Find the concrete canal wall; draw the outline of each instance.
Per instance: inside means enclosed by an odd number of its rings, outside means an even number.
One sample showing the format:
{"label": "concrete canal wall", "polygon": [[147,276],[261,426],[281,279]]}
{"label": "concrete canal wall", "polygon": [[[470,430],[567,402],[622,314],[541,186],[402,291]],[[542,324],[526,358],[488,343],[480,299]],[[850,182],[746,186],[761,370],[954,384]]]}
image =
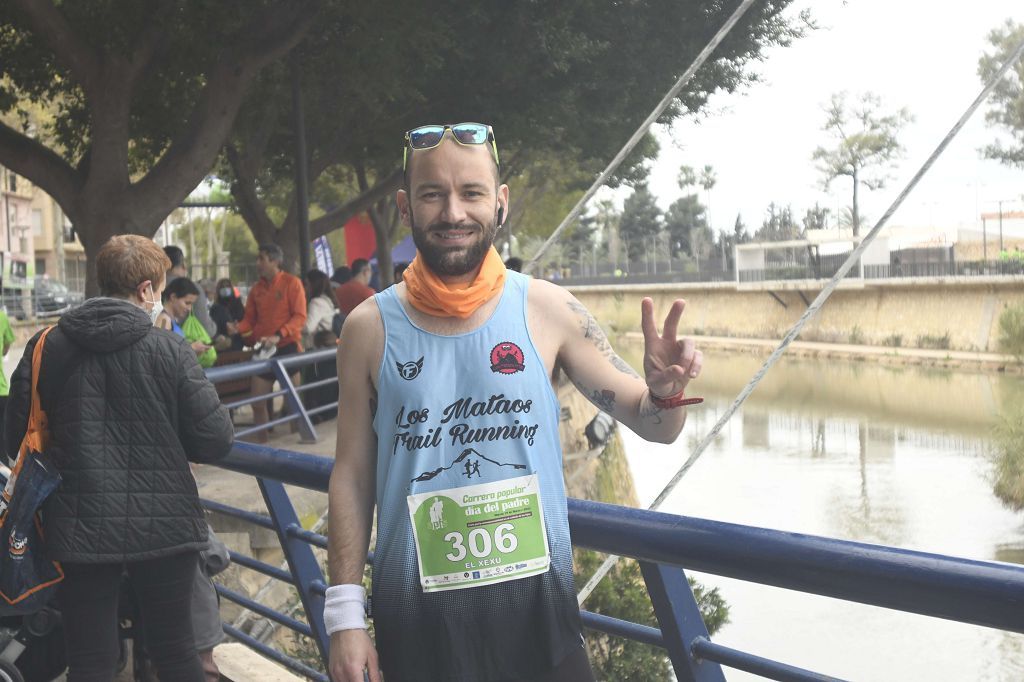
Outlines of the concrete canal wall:
{"label": "concrete canal wall", "polygon": [[[999,352],[999,316],[1007,306],[1024,303],[1024,276],[1007,277],[954,277],[843,281],[801,335],[802,340],[887,346],[936,348],[981,352]],[[823,288],[820,281],[793,281],[789,282],[660,284],[568,286],[606,328],[617,333],[640,330],[640,300],[647,295],[654,298],[657,316],[660,321],[674,298],[686,298],[688,307],[681,323],[684,333],[745,338],[778,339],[791,327]]]}

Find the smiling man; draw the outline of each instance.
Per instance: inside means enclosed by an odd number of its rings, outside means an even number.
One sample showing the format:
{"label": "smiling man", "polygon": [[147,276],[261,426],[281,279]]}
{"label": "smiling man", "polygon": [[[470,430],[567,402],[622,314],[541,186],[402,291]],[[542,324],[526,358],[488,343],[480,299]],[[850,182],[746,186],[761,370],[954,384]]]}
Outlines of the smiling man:
{"label": "smiling man", "polygon": [[[594,680],[583,645],[575,592],[558,426],[559,409],[553,383],[562,370],[591,401],[650,441],[673,442],[686,422],[684,388],[700,372],[702,357],[691,340],[675,339],[684,301],[674,302],[658,335],[649,298],[642,303],[645,380],[615,354],[597,322],[570,292],[506,269],[491,243],[508,212],[509,188],[499,182],[497,149],[490,126],[468,123],[416,128],[406,134],[406,177],[397,199],[403,222],[411,228],[418,253],[401,282],[359,305],[346,320],[338,353],[340,388],[348,406],[339,413],[336,459],[329,487],[329,587],[324,615],[331,638],[330,672],[335,682],[378,681],[382,668],[387,682],[414,680],[491,681]],[[375,505],[378,513],[372,600],[376,647],[367,635],[362,580]]]}

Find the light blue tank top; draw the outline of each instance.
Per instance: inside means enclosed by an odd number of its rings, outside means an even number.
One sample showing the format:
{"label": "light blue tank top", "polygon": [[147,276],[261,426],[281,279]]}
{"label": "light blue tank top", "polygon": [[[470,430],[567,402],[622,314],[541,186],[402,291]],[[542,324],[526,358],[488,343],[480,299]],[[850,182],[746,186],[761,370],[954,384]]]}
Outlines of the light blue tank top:
{"label": "light blue tank top", "polygon": [[[372,603],[378,649],[388,680],[485,680],[532,677],[557,665],[580,641],[579,611],[576,603],[558,427],[560,411],[549,377],[530,336],[525,314],[529,277],[508,270],[501,299],[488,322],[472,332],[445,337],[414,326],[392,288],[376,295],[387,338],[378,379],[378,402],[373,426],[378,438],[376,499],[378,508]],[[549,570],[539,575],[451,591],[423,592],[408,505],[409,496],[513,479],[537,473],[551,563]]]}

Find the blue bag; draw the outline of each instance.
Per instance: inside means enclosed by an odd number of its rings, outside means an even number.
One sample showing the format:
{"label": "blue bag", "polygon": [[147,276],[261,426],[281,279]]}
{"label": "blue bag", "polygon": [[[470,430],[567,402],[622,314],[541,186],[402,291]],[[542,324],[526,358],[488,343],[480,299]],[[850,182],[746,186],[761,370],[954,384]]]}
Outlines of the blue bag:
{"label": "blue bag", "polygon": [[47,418],[40,404],[37,389],[40,363],[45,339],[52,326],[40,336],[33,353],[32,369],[31,405],[26,433],[21,445],[15,465],[0,497],[0,554],[0,616],[24,615],[36,612],[49,602],[57,585],[65,576],[59,563],[46,558],[40,512],[43,502],[60,485],[61,478],[51,460],[45,453],[49,438]]}

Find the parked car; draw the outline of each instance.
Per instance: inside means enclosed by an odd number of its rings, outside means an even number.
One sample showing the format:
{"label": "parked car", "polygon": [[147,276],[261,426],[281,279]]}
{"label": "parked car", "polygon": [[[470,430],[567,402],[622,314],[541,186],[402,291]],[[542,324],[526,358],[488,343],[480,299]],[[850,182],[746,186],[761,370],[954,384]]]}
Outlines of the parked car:
{"label": "parked car", "polygon": [[62,283],[52,279],[45,275],[37,275],[34,279],[34,289],[30,291],[4,289],[2,295],[2,303],[9,317],[15,319],[22,320],[26,318],[24,302],[24,296],[31,296],[31,307],[36,317],[50,317],[59,316],[71,308],[82,303],[84,299],[84,295],[78,292],[72,292]]}

